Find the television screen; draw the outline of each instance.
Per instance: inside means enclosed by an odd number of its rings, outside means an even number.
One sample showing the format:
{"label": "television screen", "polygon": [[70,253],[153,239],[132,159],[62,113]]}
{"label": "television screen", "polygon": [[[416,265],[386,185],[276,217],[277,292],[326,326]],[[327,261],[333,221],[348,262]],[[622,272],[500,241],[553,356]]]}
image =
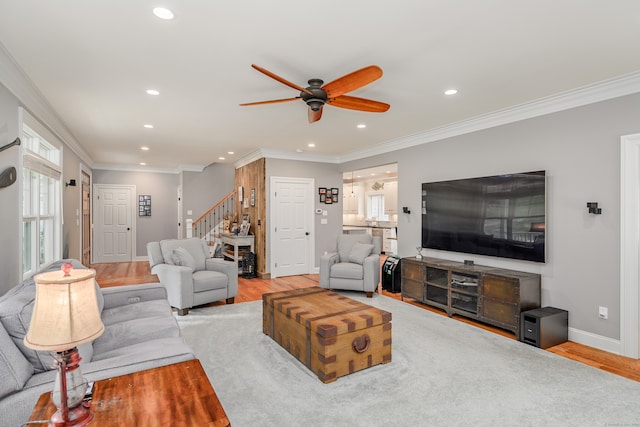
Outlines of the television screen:
{"label": "television screen", "polygon": [[426,183],[422,183],[422,247],[427,248],[524,260],[538,262],[545,262],[545,171],[530,172],[475,178]]}

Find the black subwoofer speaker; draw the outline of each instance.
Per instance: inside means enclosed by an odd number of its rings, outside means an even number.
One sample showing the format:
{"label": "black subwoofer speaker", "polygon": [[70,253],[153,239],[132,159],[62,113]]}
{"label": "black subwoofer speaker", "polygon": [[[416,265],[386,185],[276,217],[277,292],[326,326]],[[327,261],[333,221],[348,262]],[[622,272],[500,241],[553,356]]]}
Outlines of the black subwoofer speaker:
{"label": "black subwoofer speaker", "polygon": [[543,349],[560,344],[568,340],[568,311],[552,307],[545,307],[526,311],[521,313],[521,328],[520,341]]}

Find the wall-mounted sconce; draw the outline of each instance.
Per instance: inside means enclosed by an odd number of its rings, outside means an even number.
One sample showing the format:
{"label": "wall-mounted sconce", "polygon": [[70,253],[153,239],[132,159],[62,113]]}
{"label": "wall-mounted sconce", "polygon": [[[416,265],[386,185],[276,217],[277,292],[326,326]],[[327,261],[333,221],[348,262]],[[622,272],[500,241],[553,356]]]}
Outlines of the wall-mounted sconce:
{"label": "wall-mounted sconce", "polygon": [[405,207],[402,208],[402,212],[406,214],[410,214],[411,212],[409,208],[405,206]]}
{"label": "wall-mounted sconce", "polygon": [[596,202],[587,202],[588,212],[591,214],[600,214],[602,213],[602,209],[600,208],[598,208],[598,203]]}
{"label": "wall-mounted sconce", "polygon": [[76,186],[76,180],[74,179],[70,179],[68,183],[65,183],[65,187],[71,186],[74,187]]}

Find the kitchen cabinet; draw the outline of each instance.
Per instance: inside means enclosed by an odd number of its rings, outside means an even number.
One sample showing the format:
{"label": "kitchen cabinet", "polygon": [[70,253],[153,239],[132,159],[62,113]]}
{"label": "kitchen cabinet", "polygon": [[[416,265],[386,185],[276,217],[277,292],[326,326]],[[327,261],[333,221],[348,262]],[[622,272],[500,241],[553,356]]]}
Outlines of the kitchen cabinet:
{"label": "kitchen cabinet", "polygon": [[343,185],[343,214],[359,214],[359,186],[354,186],[350,185]]}
{"label": "kitchen cabinet", "polygon": [[397,244],[396,233],[395,228],[384,228],[383,231],[383,236],[382,249],[385,254],[390,254],[397,253]]}
{"label": "kitchen cabinet", "polygon": [[385,214],[390,215],[397,214],[398,210],[397,203],[398,205],[397,192],[397,181],[393,181],[389,182],[386,182],[384,186],[384,206]]}

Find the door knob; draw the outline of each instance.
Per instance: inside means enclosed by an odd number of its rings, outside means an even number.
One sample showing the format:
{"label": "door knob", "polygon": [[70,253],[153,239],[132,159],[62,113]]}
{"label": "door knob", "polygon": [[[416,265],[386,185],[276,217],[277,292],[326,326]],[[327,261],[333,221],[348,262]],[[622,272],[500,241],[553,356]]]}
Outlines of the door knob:
{"label": "door knob", "polygon": [[127,231],[130,231],[130,229],[131,228],[127,227]]}
{"label": "door knob", "polygon": [[305,232],[305,236],[306,234],[308,237],[309,233],[310,232]]}

